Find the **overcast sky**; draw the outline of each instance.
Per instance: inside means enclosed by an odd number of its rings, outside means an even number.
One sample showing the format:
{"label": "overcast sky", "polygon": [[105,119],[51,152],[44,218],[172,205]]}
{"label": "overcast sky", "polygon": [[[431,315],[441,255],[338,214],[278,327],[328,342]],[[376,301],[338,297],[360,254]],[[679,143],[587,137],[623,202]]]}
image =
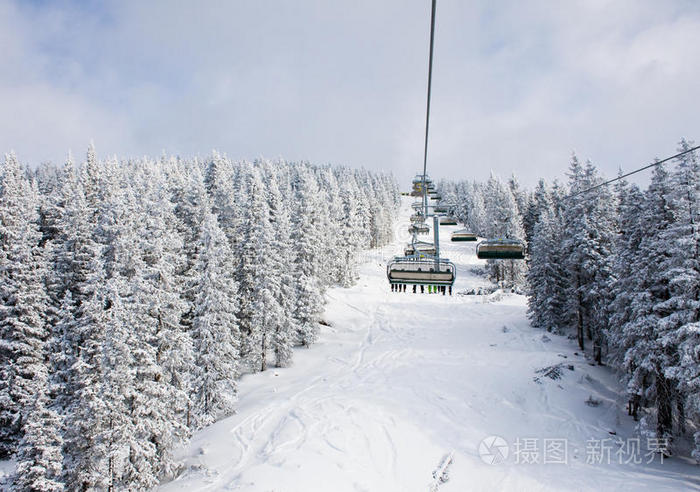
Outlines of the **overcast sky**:
{"label": "overcast sky", "polygon": [[[430,0],[72,1],[0,0],[0,152],[15,150],[21,161],[32,165],[44,161],[62,162],[69,148],[80,158],[92,139],[100,155],[138,156],[162,154],[205,155],[215,148],[235,159],[280,158],[389,170],[405,182],[422,166]],[[563,178],[572,152],[592,161],[608,176],[673,153],[680,136],[700,141],[700,2],[692,0],[630,0],[500,1],[438,0],[436,28],[429,172],[434,177],[485,179],[491,170],[504,177],[515,171],[523,184],[533,185],[538,177]]]}

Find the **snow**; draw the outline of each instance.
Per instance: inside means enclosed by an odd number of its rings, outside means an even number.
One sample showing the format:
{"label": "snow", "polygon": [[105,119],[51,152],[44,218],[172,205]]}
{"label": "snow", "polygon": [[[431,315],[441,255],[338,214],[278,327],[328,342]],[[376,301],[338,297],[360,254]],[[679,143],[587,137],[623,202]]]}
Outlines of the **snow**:
{"label": "snow", "polygon": [[[515,294],[457,295],[465,290],[489,284],[473,270],[484,263],[475,257],[475,243],[450,243],[449,233],[463,226],[440,227],[441,253],[457,264],[458,276],[453,296],[391,292],[385,277],[386,260],[402,252],[406,236],[402,231],[393,245],[365,254],[356,286],[329,290],[324,319],[332,326],[322,326],[318,342],[308,349],[297,349],[292,367],[246,376],[239,382],[238,413],[198,432],[181,454],[185,469],[179,478],[161,487],[162,491],[199,490],[280,491],[364,491],[565,490],[700,490],[699,468],[676,457],[648,464],[644,454],[640,464],[620,464],[613,455],[610,463],[587,463],[589,440],[635,437],[635,422],[627,415],[617,378],[607,367],[592,366],[584,355],[576,354],[575,342],[528,326],[525,297]],[[504,462],[489,465],[479,456],[479,443],[488,436],[500,436],[508,443],[510,454]],[[543,464],[544,439],[566,440],[567,464]],[[517,463],[514,442],[529,438],[536,439],[540,457],[535,464]],[[551,379],[535,371],[561,363],[560,379]],[[406,200],[398,229],[408,224],[409,208]],[[432,475],[436,472],[450,476],[444,483]]]}
{"label": "snow", "polygon": [[11,476],[14,472],[16,464],[15,460],[0,460],[0,483],[6,478]]}

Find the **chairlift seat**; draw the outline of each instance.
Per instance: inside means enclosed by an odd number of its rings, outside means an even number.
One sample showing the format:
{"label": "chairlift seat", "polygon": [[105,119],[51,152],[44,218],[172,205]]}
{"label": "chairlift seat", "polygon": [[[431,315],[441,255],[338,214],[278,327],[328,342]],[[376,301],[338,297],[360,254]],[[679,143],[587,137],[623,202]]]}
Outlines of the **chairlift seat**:
{"label": "chairlift seat", "polygon": [[439,221],[440,225],[457,225],[457,223],[456,218],[449,216],[445,216],[447,217],[440,217]]}
{"label": "chairlift seat", "polygon": [[441,259],[437,261],[434,259],[413,256],[409,257],[397,257],[387,265],[387,278],[391,284],[439,285],[453,285],[456,277],[456,269],[454,264],[446,259]]}
{"label": "chairlift seat", "polygon": [[451,241],[454,242],[473,241],[477,241],[477,234],[470,232],[466,229],[462,229],[454,232],[451,235]]}
{"label": "chairlift seat", "polygon": [[477,257],[480,259],[524,259],[524,246],[521,241],[513,239],[488,239],[481,242],[477,245]]}

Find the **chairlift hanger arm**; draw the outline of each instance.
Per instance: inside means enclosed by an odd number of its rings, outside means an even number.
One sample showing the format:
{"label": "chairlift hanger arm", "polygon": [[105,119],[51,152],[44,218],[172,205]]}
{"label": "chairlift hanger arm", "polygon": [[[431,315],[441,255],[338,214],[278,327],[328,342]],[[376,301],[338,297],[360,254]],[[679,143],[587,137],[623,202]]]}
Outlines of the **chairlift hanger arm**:
{"label": "chairlift hanger arm", "polygon": [[436,0],[432,0],[431,13],[431,25],[430,36],[429,59],[428,81],[427,94],[426,117],[424,151],[423,182],[423,198],[426,215],[427,215],[427,197],[426,184],[427,162],[428,141],[429,129],[430,108],[431,96],[432,74],[434,38],[436,6]]}

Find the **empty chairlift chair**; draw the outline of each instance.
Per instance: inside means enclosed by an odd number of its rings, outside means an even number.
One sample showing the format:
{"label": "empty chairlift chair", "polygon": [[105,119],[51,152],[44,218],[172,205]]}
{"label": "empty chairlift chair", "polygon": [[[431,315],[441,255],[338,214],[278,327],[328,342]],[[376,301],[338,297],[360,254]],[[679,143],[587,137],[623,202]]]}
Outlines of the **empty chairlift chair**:
{"label": "empty chairlift chair", "polygon": [[451,234],[451,241],[454,242],[477,241],[477,234],[473,233],[466,229],[462,229],[457,231],[456,231]]}
{"label": "empty chairlift chair", "polygon": [[481,242],[477,245],[477,257],[480,259],[524,259],[524,246],[521,241],[513,239],[488,239]]}
{"label": "empty chairlift chair", "polygon": [[411,256],[415,255],[423,257],[426,256],[435,256],[436,250],[434,244],[430,242],[420,241],[415,241],[414,243],[408,244],[404,250],[405,256]]}
{"label": "empty chairlift chair", "polygon": [[391,284],[438,285],[452,286],[454,284],[456,273],[455,265],[447,259],[418,259],[414,257],[396,257],[387,265],[387,278]]}
{"label": "empty chairlift chair", "polygon": [[455,217],[450,215],[451,216],[448,216],[440,217],[440,222],[439,220],[440,225],[457,225],[457,221]]}
{"label": "empty chairlift chair", "polygon": [[408,230],[409,234],[427,234],[430,232],[429,227],[427,224],[423,223],[415,223],[409,227]]}

